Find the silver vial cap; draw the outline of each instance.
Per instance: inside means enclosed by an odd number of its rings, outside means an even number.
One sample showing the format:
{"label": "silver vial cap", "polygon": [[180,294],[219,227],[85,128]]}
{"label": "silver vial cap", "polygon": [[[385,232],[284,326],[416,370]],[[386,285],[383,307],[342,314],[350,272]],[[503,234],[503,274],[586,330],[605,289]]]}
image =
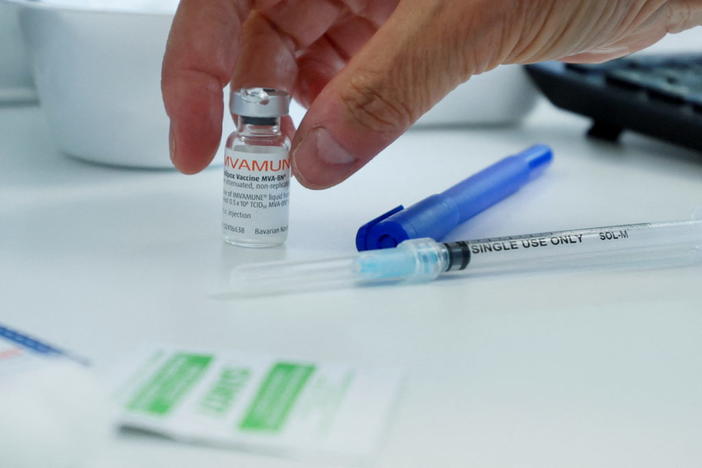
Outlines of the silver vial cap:
{"label": "silver vial cap", "polygon": [[277,117],[288,115],[290,102],[290,95],[284,91],[268,88],[243,88],[231,93],[230,102],[230,109],[232,114],[249,117],[261,117],[266,118]]}

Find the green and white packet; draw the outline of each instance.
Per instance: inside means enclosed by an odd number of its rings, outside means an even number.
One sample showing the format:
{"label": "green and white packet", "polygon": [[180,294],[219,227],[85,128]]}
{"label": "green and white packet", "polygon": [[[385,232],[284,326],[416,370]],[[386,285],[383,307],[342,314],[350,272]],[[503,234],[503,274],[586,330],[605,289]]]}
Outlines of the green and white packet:
{"label": "green and white packet", "polygon": [[293,457],[318,456],[362,460],[373,454],[381,439],[400,384],[401,372],[397,369],[369,369],[340,364],[287,359],[236,352],[194,352],[168,348],[152,353],[132,376],[122,395],[123,410],[118,421],[120,427],[149,431],[181,441],[231,447]]}

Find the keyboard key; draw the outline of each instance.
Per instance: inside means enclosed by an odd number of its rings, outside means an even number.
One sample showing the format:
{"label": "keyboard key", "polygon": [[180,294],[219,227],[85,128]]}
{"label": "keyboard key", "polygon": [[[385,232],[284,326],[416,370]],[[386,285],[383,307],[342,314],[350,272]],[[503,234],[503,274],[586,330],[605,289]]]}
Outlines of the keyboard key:
{"label": "keyboard key", "polygon": [[673,55],[637,55],[626,59],[632,67],[643,69],[658,69],[662,67],[676,67],[678,66],[687,67],[692,64],[702,64],[702,57],[698,54],[675,54]]}
{"label": "keyboard key", "polygon": [[643,89],[650,86],[651,78],[649,74],[643,73],[641,71],[625,69],[616,69],[607,72],[605,76],[608,83],[629,89]]}
{"label": "keyboard key", "polygon": [[691,94],[691,90],[687,86],[672,84],[665,81],[659,81],[655,82],[651,82],[646,88],[648,95],[653,98],[662,100],[673,103],[678,103],[683,104]]}
{"label": "keyboard key", "polygon": [[566,69],[577,72],[583,74],[598,74],[609,70],[618,66],[612,62],[606,62],[599,64],[584,64],[570,63],[566,64]]}
{"label": "keyboard key", "polygon": [[694,110],[700,113],[702,113],[702,93],[698,94],[696,94],[688,96],[688,100],[692,105]]}

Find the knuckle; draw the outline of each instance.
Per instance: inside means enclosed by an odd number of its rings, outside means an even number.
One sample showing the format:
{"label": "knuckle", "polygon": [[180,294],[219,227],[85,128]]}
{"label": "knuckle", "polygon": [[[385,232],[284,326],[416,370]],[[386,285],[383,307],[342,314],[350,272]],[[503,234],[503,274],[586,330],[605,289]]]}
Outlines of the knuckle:
{"label": "knuckle", "polygon": [[675,33],[680,32],[690,27],[695,24],[694,18],[696,13],[700,14],[700,10],[702,10],[702,5],[700,5],[695,8],[690,0],[678,0],[667,3],[668,8],[667,15],[667,28],[669,32]]}
{"label": "knuckle", "polygon": [[398,133],[409,127],[414,121],[416,117],[397,86],[388,86],[387,77],[377,72],[362,71],[354,73],[347,86],[340,93],[340,97],[349,115],[355,122],[371,131],[388,134]]}

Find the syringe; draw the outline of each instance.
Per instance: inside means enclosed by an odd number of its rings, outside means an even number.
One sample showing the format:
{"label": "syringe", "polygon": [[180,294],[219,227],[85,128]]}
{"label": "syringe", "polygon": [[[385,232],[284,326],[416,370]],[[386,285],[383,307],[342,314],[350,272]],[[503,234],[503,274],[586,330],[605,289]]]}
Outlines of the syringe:
{"label": "syringe", "polygon": [[687,264],[702,261],[702,219],[678,222],[623,225],[446,243],[440,243],[430,239],[414,239],[405,241],[395,248],[362,252],[358,255],[341,258],[298,262],[277,262],[239,266],[232,271],[229,294],[252,296],[389,283],[415,283],[431,281],[446,273],[461,272],[478,275],[526,271],[596,267],[626,267],[633,268]]}

